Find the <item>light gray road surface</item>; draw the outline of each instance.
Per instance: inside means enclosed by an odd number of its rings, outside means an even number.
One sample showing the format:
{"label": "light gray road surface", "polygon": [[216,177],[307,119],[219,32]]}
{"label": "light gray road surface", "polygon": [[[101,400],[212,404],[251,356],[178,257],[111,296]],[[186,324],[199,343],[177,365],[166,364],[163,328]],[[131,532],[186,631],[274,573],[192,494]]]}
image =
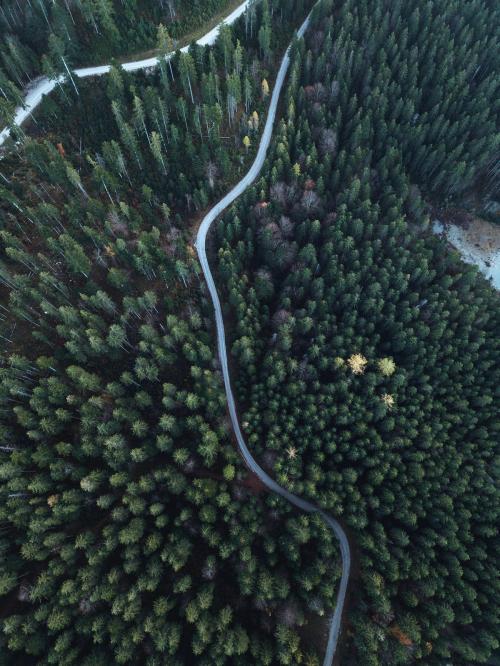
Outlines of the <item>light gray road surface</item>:
{"label": "light gray road surface", "polygon": [[[330,624],[328,644],[324,659],[323,666],[331,666],[336,651],[347,587],[350,574],[351,557],[347,536],[337,520],[311,503],[291,493],[282,487],[261,468],[248,449],[240,428],[235,402],[231,386],[225,337],[225,331],[221,305],[207,258],[206,249],[206,238],[213,221],[252,184],[259,174],[264,164],[267,151],[271,141],[278,103],[290,62],[288,49],[280,68],[272,95],[266,123],[256,158],[247,174],[225,197],[210,210],[203,220],[197,235],[196,247],[215,311],[218,347],[228,405],[232,424],[240,451],[247,465],[270,490],[283,497],[301,510],[311,513],[319,513],[335,534],[339,542],[342,559],[342,575],[335,608]],[[301,38],[309,25],[309,16],[299,30],[298,34]]]}

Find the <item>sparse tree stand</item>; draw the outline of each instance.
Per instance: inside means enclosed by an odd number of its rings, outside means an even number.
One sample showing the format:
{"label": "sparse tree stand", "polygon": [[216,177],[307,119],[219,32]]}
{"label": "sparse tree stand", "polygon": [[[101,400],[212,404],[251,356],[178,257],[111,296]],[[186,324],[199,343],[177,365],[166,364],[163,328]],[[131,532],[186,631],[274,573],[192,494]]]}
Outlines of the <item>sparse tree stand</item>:
{"label": "sparse tree stand", "polygon": [[[43,71],[42,62],[44,57],[53,52],[51,40],[57,39],[67,63],[75,67],[101,63],[152,49],[156,44],[158,26],[162,26],[162,33],[166,38],[162,43],[166,53],[172,52],[173,43],[205,26],[216,15],[229,6],[228,0],[163,0],[159,3],[148,0],[128,0],[124,3],[113,0],[91,0],[87,2],[64,0],[37,0],[33,2],[19,3],[15,0],[5,0],[0,9],[0,33],[3,39],[0,45],[0,78],[4,77],[19,90]],[[68,71],[58,56],[55,61],[58,75]],[[258,30],[258,21],[254,19],[253,24]]]}

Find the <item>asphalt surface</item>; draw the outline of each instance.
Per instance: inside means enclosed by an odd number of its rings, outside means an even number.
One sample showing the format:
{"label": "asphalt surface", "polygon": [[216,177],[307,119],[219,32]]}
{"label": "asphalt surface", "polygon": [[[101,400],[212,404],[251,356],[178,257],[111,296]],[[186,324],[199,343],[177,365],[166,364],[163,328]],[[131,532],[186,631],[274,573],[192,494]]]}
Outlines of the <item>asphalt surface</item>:
{"label": "asphalt surface", "polygon": [[[206,251],[206,238],[212,224],[228,206],[250,186],[261,172],[272,137],[275,118],[280,95],[290,63],[288,49],[279,70],[271,100],[266,123],[255,160],[245,177],[218,203],[210,210],[203,220],[197,235],[196,248],[214,307],[218,342],[218,352],[221,364],[228,406],[232,425],[241,454],[250,470],[273,492],[281,496],[300,509],[309,513],[319,513],[334,533],[339,542],[342,560],[342,575],[337,597],[336,606],[330,623],[328,643],[324,659],[323,666],[331,666],[336,651],[341,624],[342,615],[350,573],[351,559],[350,548],[346,534],[336,519],[308,501],[293,494],[281,486],[262,469],[249,450],[240,428],[234,396],[232,391],[228,363],[224,323],[220,301],[208,261]],[[309,16],[299,29],[298,36],[303,36],[310,22]]]}

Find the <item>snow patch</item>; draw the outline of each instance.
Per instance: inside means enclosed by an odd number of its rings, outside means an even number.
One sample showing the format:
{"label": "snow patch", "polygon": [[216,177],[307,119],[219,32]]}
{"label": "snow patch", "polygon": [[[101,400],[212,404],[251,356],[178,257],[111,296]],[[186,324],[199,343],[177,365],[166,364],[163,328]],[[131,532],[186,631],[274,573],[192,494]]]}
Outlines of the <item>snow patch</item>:
{"label": "snow patch", "polygon": [[441,221],[436,219],[432,223],[432,227],[433,233],[437,235],[441,235],[444,231],[445,229],[444,225]]}
{"label": "snow patch", "polygon": [[495,289],[500,290],[500,227],[475,217],[466,227],[450,223],[444,224],[438,220],[434,220],[432,224],[433,233],[444,236],[452,246],[459,251],[463,260],[467,263],[475,265],[486,278],[490,280]]}

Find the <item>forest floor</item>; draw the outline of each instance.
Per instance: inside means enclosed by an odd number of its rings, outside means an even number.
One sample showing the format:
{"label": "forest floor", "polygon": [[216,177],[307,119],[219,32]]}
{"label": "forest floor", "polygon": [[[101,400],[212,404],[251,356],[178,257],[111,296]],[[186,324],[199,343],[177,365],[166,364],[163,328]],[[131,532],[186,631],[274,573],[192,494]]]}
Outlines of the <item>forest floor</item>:
{"label": "forest floor", "polygon": [[[220,11],[215,14],[205,23],[196,30],[194,30],[174,40],[176,50],[184,47],[199,39],[212,29],[222,22],[224,18],[234,11],[241,4],[242,0],[229,0]],[[115,58],[117,62],[122,64],[131,61],[147,59],[159,55],[159,49],[155,48],[138,52],[124,54]]]}
{"label": "forest floor", "polygon": [[432,224],[433,232],[444,237],[454,248],[458,250],[465,262],[476,265],[482,274],[491,281],[493,286],[500,291],[500,226],[487,221],[461,209],[449,208],[440,211],[434,218]]}

